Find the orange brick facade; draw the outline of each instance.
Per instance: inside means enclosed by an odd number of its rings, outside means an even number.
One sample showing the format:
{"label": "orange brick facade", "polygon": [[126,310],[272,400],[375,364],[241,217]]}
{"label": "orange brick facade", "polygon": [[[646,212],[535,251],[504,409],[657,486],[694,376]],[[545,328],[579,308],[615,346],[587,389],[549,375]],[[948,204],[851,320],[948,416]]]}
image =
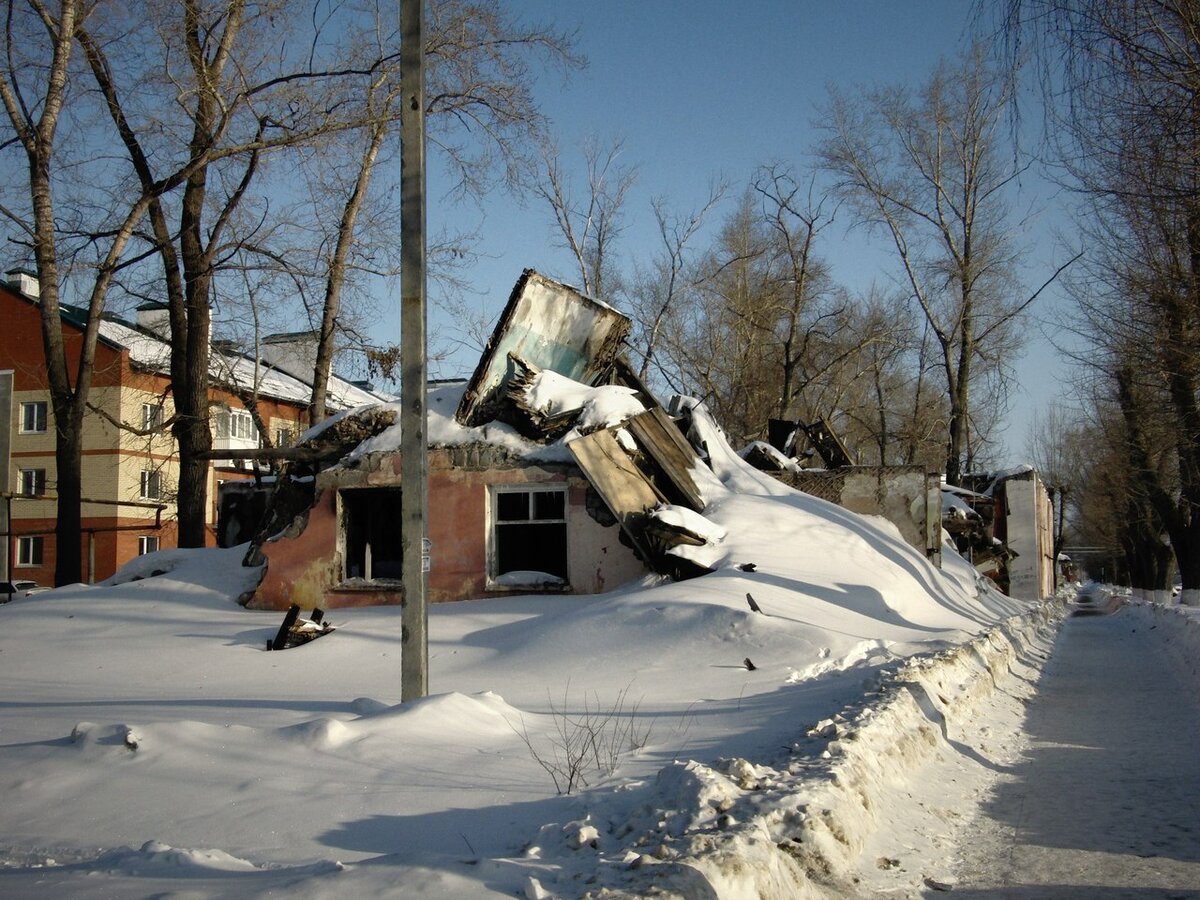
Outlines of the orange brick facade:
{"label": "orange brick facade", "polygon": [[[50,405],[39,305],[0,282],[0,373],[11,373],[11,394],[8,405],[9,446],[3,479],[4,500],[11,517],[5,544],[7,563],[3,568],[15,579],[27,579],[52,586],[56,559],[54,490],[55,480],[54,416]],[[118,428],[98,414],[89,413],[85,422],[83,488],[84,502],[81,566],[87,580],[103,580],[157,539],[158,550],[176,547],[175,511],[172,503],[177,457],[169,434],[145,439]],[[170,383],[167,375],[138,368],[123,347],[99,340],[90,398],[110,416],[139,429],[143,404],[163,404],[170,415]],[[295,434],[304,429],[304,405],[259,397],[258,408],[264,420],[275,427],[288,426]],[[64,318],[63,329],[73,384],[77,375],[82,330]],[[22,428],[22,404],[46,402],[46,431],[29,433]],[[215,544],[217,482],[224,477],[245,478],[245,472],[214,470],[209,489],[209,543]],[[45,497],[22,497],[21,470],[45,470]],[[139,478],[143,472],[159,472],[160,499],[142,499]],[[213,389],[209,400],[238,411],[245,406],[230,394]],[[40,561],[35,565],[21,555],[33,556],[35,542],[40,540]],[[165,504],[157,523],[155,512],[145,504]]]}

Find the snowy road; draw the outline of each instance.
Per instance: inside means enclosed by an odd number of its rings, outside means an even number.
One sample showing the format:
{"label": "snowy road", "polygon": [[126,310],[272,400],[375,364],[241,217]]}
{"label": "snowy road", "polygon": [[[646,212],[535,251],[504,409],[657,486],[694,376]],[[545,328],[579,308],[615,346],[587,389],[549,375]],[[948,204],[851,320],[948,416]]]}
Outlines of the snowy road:
{"label": "snowy road", "polygon": [[1026,717],[1025,751],[1008,772],[1000,776],[978,819],[959,837],[961,863],[952,894],[976,898],[1063,898],[1099,900],[1122,898],[1200,898],[1200,710],[1194,683],[1167,649],[1153,620],[1126,609],[1112,615],[1070,618],[1064,625]]}

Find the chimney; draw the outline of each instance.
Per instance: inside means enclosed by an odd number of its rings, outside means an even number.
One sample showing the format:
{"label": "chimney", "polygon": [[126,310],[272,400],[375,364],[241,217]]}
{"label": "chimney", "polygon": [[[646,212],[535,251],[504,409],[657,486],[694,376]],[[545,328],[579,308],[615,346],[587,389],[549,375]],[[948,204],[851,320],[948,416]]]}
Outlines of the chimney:
{"label": "chimney", "polygon": [[137,307],[136,316],[137,325],[161,338],[170,340],[170,326],[169,309],[165,304],[158,302],[148,302]]}
{"label": "chimney", "polygon": [[23,268],[14,268],[6,272],[9,286],[31,298],[36,299],[40,296],[40,287],[37,275],[30,270]]}
{"label": "chimney", "polygon": [[311,385],[316,360],[318,336],[314,331],[271,334],[264,337],[261,343],[261,355],[265,363]]}

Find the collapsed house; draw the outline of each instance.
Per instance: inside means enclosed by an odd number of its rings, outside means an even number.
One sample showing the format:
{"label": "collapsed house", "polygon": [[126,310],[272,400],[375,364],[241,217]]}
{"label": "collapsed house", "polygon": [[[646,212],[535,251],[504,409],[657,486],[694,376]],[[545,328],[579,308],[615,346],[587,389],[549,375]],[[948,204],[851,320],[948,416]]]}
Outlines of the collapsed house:
{"label": "collapsed house", "polygon": [[1073,571],[1057,571],[1054,554],[1054,512],[1051,494],[1035,469],[1027,465],[1006,471],[967,474],[963,486],[942,485],[944,527],[960,554],[1009,595],[1023,599],[1036,599],[1053,594],[1058,577],[1073,578]]}
{"label": "collapsed house", "polygon": [[[940,495],[940,474],[918,465],[871,466],[854,464],[852,454],[827,420],[823,417],[812,423],[775,419],[768,420],[768,442],[754,441],[740,452],[742,458],[759,470],[767,472],[788,486],[836,504],[857,514],[881,516],[891,522],[909,544],[922,552],[936,567],[941,565],[942,529],[942,505]],[[812,467],[817,457],[823,465]]]}
{"label": "collapsed house", "polygon": [[1049,492],[1033,467],[1024,466],[1008,471],[967,475],[962,488],[942,483],[940,474],[918,466],[865,466],[853,464],[853,455],[828,421],[822,417],[813,423],[771,419],[768,424],[768,442],[754,442],[740,453],[746,461],[792,487],[861,514],[882,516],[892,522],[909,544],[924,551],[930,560],[939,565],[943,531],[947,534],[959,553],[1006,593],[1026,600],[1051,595],[1056,585],[1053,546],[1053,508]]}
{"label": "collapsed house", "polygon": [[[521,276],[470,381],[432,385],[428,395],[428,598],[434,602],[499,595],[506,592],[597,593],[652,571],[682,579],[708,570],[690,561],[684,548],[704,544],[713,537],[702,515],[701,483],[712,477],[685,436],[687,409],[670,416],[638,381],[619,353],[631,321],[609,306],[528,269]],[[247,605],[257,608],[338,607],[402,602],[401,561],[405,542],[398,523],[401,466],[397,406],[382,403],[339,416],[306,435],[288,468],[273,482],[228,487],[222,501],[222,535],[256,531],[245,561],[265,567],[263,578]]]}

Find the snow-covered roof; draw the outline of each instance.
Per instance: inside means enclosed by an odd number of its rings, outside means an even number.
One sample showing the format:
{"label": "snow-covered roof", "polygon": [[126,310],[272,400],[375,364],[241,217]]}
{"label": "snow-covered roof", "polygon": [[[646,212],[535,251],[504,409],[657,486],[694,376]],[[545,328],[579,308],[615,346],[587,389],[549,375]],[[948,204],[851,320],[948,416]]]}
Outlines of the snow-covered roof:
{"label": "snow-covered roof", "polygon": [[[217,381],[231,381],[243,387],[254,390],[260,395],[290,403],[307,404],[312,394],[311,384],[243,354],[213,346],[209,366],[210,376]],[[163,374],[169,373],[171,344],[161,338],[123,322],[106,318],[100,322],[100,336],[108,342],[128,351],[132,362],[141,368]],[[335,375],[330,375],[327,404],[334,409],[345,409],[388,400],[388,395],[366,390]]]}

